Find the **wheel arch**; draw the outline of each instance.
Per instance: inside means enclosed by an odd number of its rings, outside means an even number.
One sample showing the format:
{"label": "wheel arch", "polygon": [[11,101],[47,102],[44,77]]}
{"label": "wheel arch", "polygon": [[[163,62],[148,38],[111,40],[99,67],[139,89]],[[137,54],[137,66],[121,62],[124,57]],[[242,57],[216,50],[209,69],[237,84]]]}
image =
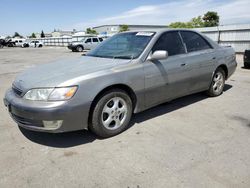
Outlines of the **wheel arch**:
{"label": "wheel arch", "polygon": [[222,64],[218,66],[216,70],[219,68],[222,68],[224,70],[225,74],[225,79],[229,78],[228,77],[228,69],[226,65],[224,64]]}
{"label": "wheel arch", "polygon": [[91,104],[89,112],[89,116],[88,116],[89,118],[88,120],[89,124],[92,116],[92,114],[93,110],[95,106],[95,105],[100,98],[104,93],[113,89],[120,89],[126,92],[129,96],[132,101],[132,104],[133,112],[136,107],[137,103],[137,97],[135,93],[132,88],[125,84],[114,84],[109,86],[108,86],[101,90],[94,98]]}

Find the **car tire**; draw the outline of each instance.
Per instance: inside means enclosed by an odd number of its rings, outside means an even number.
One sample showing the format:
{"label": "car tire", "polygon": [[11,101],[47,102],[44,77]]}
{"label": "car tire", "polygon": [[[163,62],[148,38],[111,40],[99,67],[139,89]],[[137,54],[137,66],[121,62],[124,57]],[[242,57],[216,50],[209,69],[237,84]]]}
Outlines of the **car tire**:
{"label": "car tire", "polygon": [[41,48],[43,45],[40,44],[38,47]]}
{"label": "car tire", "polygon": [[244,68],[249,69],[250,68],[250,64],[248,64],[244,62]]}
{"label": "car tire", "polygon": [[221,95],[223,93],[225,82],[225,71],[221,68],[219,67],[215,72],[212,79],[209,89],[208,91],[207,89],[207,95],[213,97],[215,97]]}
{"label": "car tire", "polygon": [[103,93],[94,103],[90,117],[89,125],[89,129],[94,133],[99,136],[105,138],[109,137],[114,136],[122,132],[128,127],[132,114],[132,101],[128,94],[124,91],[120,89],[113,89]]}
{"label": "car tire", "polygon": [[81,52],[85,49],[81,46],[77,46],[76,49],[77,52]]}

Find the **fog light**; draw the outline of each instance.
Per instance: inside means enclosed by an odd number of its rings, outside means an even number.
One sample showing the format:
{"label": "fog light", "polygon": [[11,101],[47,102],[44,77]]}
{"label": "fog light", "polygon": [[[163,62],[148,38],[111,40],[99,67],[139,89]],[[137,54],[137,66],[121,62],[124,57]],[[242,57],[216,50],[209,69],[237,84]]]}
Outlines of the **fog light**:
{"label": "fog light", "polygon": [[54,121],[43,121],[43,124],[45,128],[54,129],[58,128],[62,125],[63,121],[64,120],[56,120]]}

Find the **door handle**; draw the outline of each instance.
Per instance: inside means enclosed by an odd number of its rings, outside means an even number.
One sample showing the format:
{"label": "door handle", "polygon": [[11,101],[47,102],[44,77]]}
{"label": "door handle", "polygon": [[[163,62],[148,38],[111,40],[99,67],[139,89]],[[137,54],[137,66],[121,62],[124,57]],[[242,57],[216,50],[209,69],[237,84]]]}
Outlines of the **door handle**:
{"label": "door handle", "polygon": [[186,64],[187,63],[182,63],[181,66],[185,66]]}
{"label": "door handle", "polygon": [[213,57],[212,60],[215,60],[216,58],[217,57]]}

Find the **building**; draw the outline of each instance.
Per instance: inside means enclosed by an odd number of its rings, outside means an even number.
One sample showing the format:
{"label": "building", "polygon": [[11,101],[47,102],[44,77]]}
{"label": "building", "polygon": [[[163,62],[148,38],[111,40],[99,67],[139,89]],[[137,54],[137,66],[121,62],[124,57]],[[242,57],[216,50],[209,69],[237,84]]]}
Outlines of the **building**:
{"label": "building", "polygon": [[[52,34],[50,33],[44,33],[45,37],[45,38],[52,37]],[[41,38],[41,33],[35,33],[36,38]]]}
{"label": "building", "polygon": [[77,32],[75,30],[69,31],[57,30],[59,31],[55,31],[51,33],[52,37],[60,37],[67,36],[71,36]]}
{"label": "building", "polygon": [[[121,24],[117,24],[119,25],[103,25],[91,28],[97,31],[100,35],[112,36],[114,34],[118,33],[120,29]],[[128,25],[128,29],[131,31],[136,30],[148,30],[153,29],[151,30],[160,29],[167,28],[167,26],[165,25]]]}

